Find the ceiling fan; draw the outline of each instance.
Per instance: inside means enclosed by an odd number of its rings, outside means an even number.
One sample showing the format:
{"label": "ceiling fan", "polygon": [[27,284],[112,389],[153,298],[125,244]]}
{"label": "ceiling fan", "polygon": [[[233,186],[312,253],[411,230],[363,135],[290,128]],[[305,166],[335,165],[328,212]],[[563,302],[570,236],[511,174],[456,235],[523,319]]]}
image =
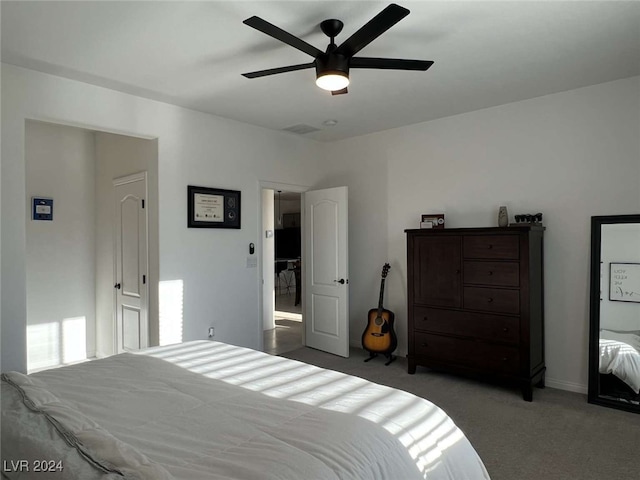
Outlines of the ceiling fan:
{"label": "ceiling fan", "polygon": [[386,58],[354,57],[358,52],[410,13],[408,9],[395,4],[390,4],[339,46],[334,43],[335,38],[343,29],[343,22],[336,19],[324,20],[320,25],[321,30],[331,39],[325,53],[299,38],[256,16],[246,19],[243,23],[314,57],[312,62],[241,74],[248,78],[255,78],[316,67],[316,83],[320,88],[330,91],[334,95],[347,93],[349,82],[349,69],[355,68],[409,70],[425,71],[435,62],[431,61]]}

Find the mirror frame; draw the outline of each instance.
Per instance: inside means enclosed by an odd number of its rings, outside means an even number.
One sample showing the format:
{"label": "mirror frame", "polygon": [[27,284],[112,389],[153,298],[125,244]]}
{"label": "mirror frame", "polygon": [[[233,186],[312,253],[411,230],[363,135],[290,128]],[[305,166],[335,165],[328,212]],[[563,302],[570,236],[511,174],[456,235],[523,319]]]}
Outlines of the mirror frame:
{"label": "mirror frame", "polygon": [[591,216],[591,256],[590,279],[590,320],[589,353],[588,403],[590,403],[637,413],[640,413],[640,405],[628,404],[600,396],[599,367],[599,344],[601,288],[600,280],[601,256],[601,230],[603,225],[610,224],[640,223],[640,214],[632,215]]}

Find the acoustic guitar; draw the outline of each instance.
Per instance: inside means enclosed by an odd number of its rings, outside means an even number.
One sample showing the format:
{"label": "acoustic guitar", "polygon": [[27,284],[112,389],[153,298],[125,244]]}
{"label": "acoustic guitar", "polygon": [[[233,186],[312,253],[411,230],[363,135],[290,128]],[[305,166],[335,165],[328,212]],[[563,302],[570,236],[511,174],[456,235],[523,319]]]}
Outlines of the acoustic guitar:
{"label": "acoustic guitar", "polygon": [[380,290],[378,307],[368,311],[368,324],[362,336],[362,344],[364,349],[368,351],[370,355],[364,362],[368,361],[380,354],[384,354],[389,360],[385,365],[389,365],[396,358],[391,354],[397,348],[397,338],[394,329],[394,322],[395,316],[393,312],[384,308],[383,303],[385,280],[390,269],[390,265],[385,263],[382,270],[382,276]]}

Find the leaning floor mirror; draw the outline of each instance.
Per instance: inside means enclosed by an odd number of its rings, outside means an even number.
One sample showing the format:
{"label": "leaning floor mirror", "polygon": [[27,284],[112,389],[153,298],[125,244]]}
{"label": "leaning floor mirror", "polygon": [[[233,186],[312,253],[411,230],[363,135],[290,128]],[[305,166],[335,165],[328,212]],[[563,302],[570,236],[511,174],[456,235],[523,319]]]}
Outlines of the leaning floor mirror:
{"label": "leaning floor mirror", "polygon": [[640,413],[640,215],[593,216],[591,222],[591,288],[589,378],[588,401],[592,403]]}

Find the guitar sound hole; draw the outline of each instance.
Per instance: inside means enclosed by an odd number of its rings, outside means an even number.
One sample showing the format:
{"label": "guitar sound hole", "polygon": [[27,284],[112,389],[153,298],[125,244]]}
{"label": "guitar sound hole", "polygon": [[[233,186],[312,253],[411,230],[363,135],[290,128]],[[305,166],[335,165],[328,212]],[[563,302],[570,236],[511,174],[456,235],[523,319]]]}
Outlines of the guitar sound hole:
{"label": "guitar sound hole", "polygon": [[381,326],[384,322],[383,318],[379,317],[378,316],[375,320],[376,327],[377,326]]}

